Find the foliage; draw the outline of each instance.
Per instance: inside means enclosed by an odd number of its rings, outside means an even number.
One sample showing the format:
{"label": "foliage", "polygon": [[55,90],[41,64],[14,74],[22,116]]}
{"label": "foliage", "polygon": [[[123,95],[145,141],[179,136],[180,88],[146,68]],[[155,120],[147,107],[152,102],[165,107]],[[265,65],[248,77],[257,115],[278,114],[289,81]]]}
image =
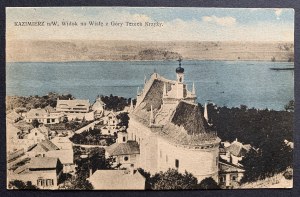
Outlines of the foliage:
{"label": "foliage", "polygon": [[283,174],[283,176],[286,178],[284,179],[291,180],[293,177],[293,170],[291,169],[286,170]]}
{"label": "foliage", "polygon": [[214,179],[210,177],[203,179],[196,187],[196,189],[220,189],[220,188]]}
{"label": "foliage", "polygon": [[6,99],[6,110],[18,108],[24,108],[28,109],[37,108],[44,108],[47,106],[56,107],[57,101],[58,98],[64,100],[74,99],[74,98],[71,94],[61,95],[58,94],[53,92],[49,92],[47,95],[42,96],[38,96],[38,95],[26,97],[18,96],[7,96]]}
{"label": "foliage", "polygon": [[10,189],[14,189],[14,188],[22,190],[27,189],[31,190],[38,189],[35,185],[31,185],[33,184],[29,181],[25,183],[23,181],[19,180],[13,180],[15,181],[10,181],[8,186]]}
{"label": "foliage", "polygon": [[141,169],[139,169],[139,171],[146,179],[146,189],[159,190],[169,190],[190,189],[195,189],[195,188],[197,184],[197,178],[195,177],[190,173],[186,172],[183,174],[178,172],[178,170],[174,169],[169,169],[165,172],[161,172],[157,173],[152,176],[148,173]]}
{"label": "foliage", "polygon": [[123,112],[125,113],[121,113],[117,115],[117,117],[120,121],[121,122],[117,125],[120,126],[125,126],[127,129],[129,121],[129,117],[127,112]]}
{"label": "foliage", "polygon": [[125,99],[127,98],[117,96],[113,96],[111,93],[110,96],[105,96],[101,95],[100,97],[101,99],[105,104],[106,111],[107,110],[120,111],[124,110],[125,106],[128,106],[130,102],[130,99]]}
{"label": "foliage", "polygon": [[288,111],[294,112],[295,107],[295,103],[294,100],[290,100],[288,104],[284,106],[285,110]]}
{"label": "foliage", "polygon": [[285,139],[289,141],[293,141],[293,117],[294,113],[291,111],[277,111],[265,109],[263,110],[253,109],[248,109],[247,106],[242,106],[238,108],[217,107],[209,103],[208,108],[208,112],[211,124],[213,122],[213,129],[217,131],[219,137],[224,141],[234,141],[237,137],[239,141],[245,144],[252,144],[250,145],[256,149],[251,150],[244,158],[241,164],[243,164],[246,171],[242,180],[242,182],[249,182],[268,177],[283,171],[288,167],[292,165],[292,151],[284,142]]}
{"label": "foliage", "polygon": [[80,128],[84,127],[89,124],[91,123],[91,121],[87,121],[83,119],[82,121],[74,120],[70,121],[65,123],[65,127],[66,129],[75,131],[80,129]]}
{"label": "foliage", "polygon": [[135,59],[144,60],[176,60],[182,56],[179,53],[171,51],[166,50],[152,49],[146,49],[141,51],[140,51],[136,57],[135,58]]}
{"label": "foliage", "polygon": [[32,125],[34,128],[38,128],[40,123],[39,122],[37,119],[33,119],[32,121]]}
{"label": "foliage", "polygon": [[113,144],[116,140],[116,137],[114,136],[104,136],[102,135],[100,130],[95,128],[94,130],[88,131],[83,132],[79,134],[75,133],[70,139],[73,143],[77,144],[94,145],[105,145],[105,146]]}
{"label": "foliage", "polygon": [[85,179],[88,178],[84,175],[78,174],[77,176],[69,178],[69,179],[64,182],[64,185],[60,186],[59,189],[72,190],[93,190],[93,187],[91,183],[87,180]]}

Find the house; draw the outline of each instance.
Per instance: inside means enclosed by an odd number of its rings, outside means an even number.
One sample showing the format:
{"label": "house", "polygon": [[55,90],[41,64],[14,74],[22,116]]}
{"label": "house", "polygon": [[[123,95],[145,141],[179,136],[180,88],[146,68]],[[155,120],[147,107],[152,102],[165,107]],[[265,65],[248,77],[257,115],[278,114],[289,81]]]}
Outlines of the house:
{"label": "house", "polygon": [[106,126],[101,127],[101,134],[104,135],[109,135],[113,136],[117,134],[117,133],[121,128],[120,126],[112,125],[114,126],[110,126],[104,125]]}
{"label": "house", "polygon": [[178,68],[175,70],[176,74],[176,80],[170,80],[163,77],[157,73],[153,73],[150,78],[145,84],[143,90],[138,92],[136,104],[133,111],[129,113],[128,138],[129,141],[136,141],[140,147],[139,162],[135,165],[153,174],[160,171],[166,171],[170,168],[174,168],[183,173],[186,171],[191,173],[200,181],[208,177],[212,177],[218,183],[219,144],[220,140],[215,131],[211,130],[206,121],[196,101],[196,92],[194,84],[190,91],[184,81],[184,70],[180,63]]}
{"label": "house", "polygon": [[41,142],[37,144],[37,145],[27,152],[27,155],[30,157],[42,156],[43,157],[50,157],[59,158],[59,159],[63,166],[63,172],[66,173],[74,172],[75,168],[74,160],[73,155],[74,155],[73,148],[67,149],[61,149],[52,142],[53,141],[47,140],[45,140]]}
{"label": "house", "polygon": [[145,188],[145,183],[146,179],[137,171],[119,170],[98,170],[88,178],[89,182],[93,185],[94,189],[99,190],[144,190]]}
{"label": "house", "polygon": [[114,166],[120,165],[120,168],[129,168],[133,166],[134,168],[138,162],[140,151],[138,143],[135,141],[128,141],[128,137],[127,132],[123,131],[124,132],[118,132],[118,135],[117,142],[105,148],[106,152],[105,154],[107,158],[108,157],[112,156],[114,159]]}
{"label": "house", "polygon": [[13,123],[17,122],[22,119],[22,116],[18,114],[14,109],[13,111],[12,111],[6,115],[6,120],[9,122]]}
{"label": "house", "polygon": [[102,100],[98,97],[92,106],[92,110],[95,111],[95,119],[101,119],[99,118],[103,117],[104,113],[105,103],[101,101]]}
{"label": "house", "polygon": [[233,164],[224,160],[220,159],[219,164],[219,183],[221,187],[221,188],[226,189],[233,188],[239,185],[240,182],[243,176],[245,171],[242,166]]}
{"label": "house", "polygon": [[38,143],[44,140],[49,139],[51,135],[50,136],[50,132],[48,128],[43,125],[36,128],[32,129],[28,135],[27,134],[27,139],[32,140],[34,140],[35,143]]}
{"label": "house", "polygon": [[73,150],[73,144],[70,140],[69,137],[56,137],[52,139],[51,138],[51,142],[57,146],[60,150]]}
{"label": "house", "polygon": [[60,100],[58,97],[57,102],[56,111],[68,113],[86,113],[90,111],[90,105],[89,100],[82,100],[78,99],[70,100],[72,99],[66,100]]}
{"label": "house", "polygon": [[63,121],[64,117],[63,113],[60,113],[48,111],[45,109],[38,108],[36,109],[32,109],[28,112],[27,113],[25,117],[25,121],[28,123],[33,123],[31,122],[35,119],[37,119],[39,123],[48,124],[55,124],[59,123]]}
{"label": "house", "polygon": [[[234,164],[239,165],[239,163],[243,158],[250,150],[251,149],[251,145],[249,144],[245,144],[245,145],[240,142],[237,139],[230,144],[230,145],[225,148],[226,150],[226,157],[221,157],[224,159]],[[226,158],[227,156],[227,160]]]}
{"label": "house", "polygon": [[16,127],[12,124],[8,122],[6,122],[6,128],[7,142],[11,142],[11,140],[18,139],[19,139],[19,135],[21,132],[21,130]]}
{"label": "house", "polygon": [[24,182],[30,182],[34,185],[35,185],[40,189],[58,189],[58,185],[61,181],[63,166],[58,158],[44,157],[33,157],[35,158],[31,158],[29,163],[21,167],[20,167],[16,170],[9,176],[9,181],[18,180],[20,180]]}
{"label": "house", "polygon": [[109,127],[114,126],[115,126],[120,122],[118,118],[117,119],[117,114],[112,111],[105,111],[104,114],[103,120],[103,124],[109,126]]}

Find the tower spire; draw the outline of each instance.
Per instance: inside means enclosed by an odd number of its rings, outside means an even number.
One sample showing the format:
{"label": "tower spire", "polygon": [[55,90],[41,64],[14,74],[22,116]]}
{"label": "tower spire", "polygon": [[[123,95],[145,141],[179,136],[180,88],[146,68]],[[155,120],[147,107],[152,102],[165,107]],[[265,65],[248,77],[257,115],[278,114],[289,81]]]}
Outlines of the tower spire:
{"label": "tower spire", "polygon": [[134,110],[133,101],[131,98],[131,104],[130,105],[129,112],[132,112]]}
{"label": "tower spire", "polygon": [[139,95],[139,87],[137,87],[137,95]]}
{"label": "tower spire", "polygon": [[144,84],[146,84],[147,80],[146,75],[144,75]]}
{"label": "tower spire", "polygon": [[207,103],[205,103],[204,113],[204,117],[206,120],[208,124],[208,116]]}
{"label": "tower spire", "polygon": [[196,94],[194,82],[193,83],[192,90],[192,94],[196,95],[194,94]]}

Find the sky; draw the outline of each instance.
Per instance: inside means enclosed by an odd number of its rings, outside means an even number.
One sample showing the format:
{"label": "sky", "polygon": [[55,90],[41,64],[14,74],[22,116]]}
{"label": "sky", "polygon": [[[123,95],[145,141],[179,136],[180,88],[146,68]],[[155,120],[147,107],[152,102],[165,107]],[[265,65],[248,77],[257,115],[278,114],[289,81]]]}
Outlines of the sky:
{"label": "sky", "polygon": [[[256,42],[263,41],[294,41],[294,9],[256,8],[183,8],[158,8],[116,7],[51,7],[37,8],[6,8],[6,38],[9,40],[19,39],[50,40],[64,40],[68,39],[85,40],[135,40],[176,41],[180,40],[185,41],[252,41]],[[30,22],[32,21],[46,21],[45,22],[57,21],[60,26],[15,26],[15,22]],[[81,22],[93,21],[108,23],[108,26],[80,26]],[[62,21],[66,21],[77,22],[77,26],[66,27],[61,25]],[[149,22],[153,23],[157,22],[163,25],[160,27],[148,27],[144,26],[145,22]],[[141,22],[143,26],[139,27],[135,26],[125,26],[126,21],[134,23]],[[123,23],[123,27],[117,26],[111,26],[111,22]]]}

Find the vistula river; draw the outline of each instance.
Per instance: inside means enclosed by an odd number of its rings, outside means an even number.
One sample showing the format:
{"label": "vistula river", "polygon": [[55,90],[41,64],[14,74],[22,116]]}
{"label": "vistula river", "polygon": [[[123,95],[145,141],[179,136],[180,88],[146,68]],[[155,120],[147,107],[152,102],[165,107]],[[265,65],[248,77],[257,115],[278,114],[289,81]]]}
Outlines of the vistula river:
{"label": "vistula river", "polygon": [[[49,63],[29,62],[7,63],[6,68],[6,95],[13,95],[23,96],[36,95],[45,95],[49,92],[56,92],[62,94],[69,93],[80,99],[90,99],[91,104],[96,99],[97,95],[109,95],[111,94],[135,99],[138,87],[142,88],[144,83],[144,76],[149,79],[150,75],[155,71],[166,78],[176,80],[176,75],[175,70],[178,66],[178,61],[101,61],[99,62],[47,62]],[[241,105],[262,109],[267,108],[276,110],[280,110],[284,109],[284,105],[294,98],[294,70],[288,70],[276,71],[269,68],[289,68],[294,66],[294,63],[281,62],[239,61],[183,61],[182,66],[185,70],[185,82],[190,90],[194,81],[198,100],[202,105],[209,100],[219,106],[238,107]]]}

